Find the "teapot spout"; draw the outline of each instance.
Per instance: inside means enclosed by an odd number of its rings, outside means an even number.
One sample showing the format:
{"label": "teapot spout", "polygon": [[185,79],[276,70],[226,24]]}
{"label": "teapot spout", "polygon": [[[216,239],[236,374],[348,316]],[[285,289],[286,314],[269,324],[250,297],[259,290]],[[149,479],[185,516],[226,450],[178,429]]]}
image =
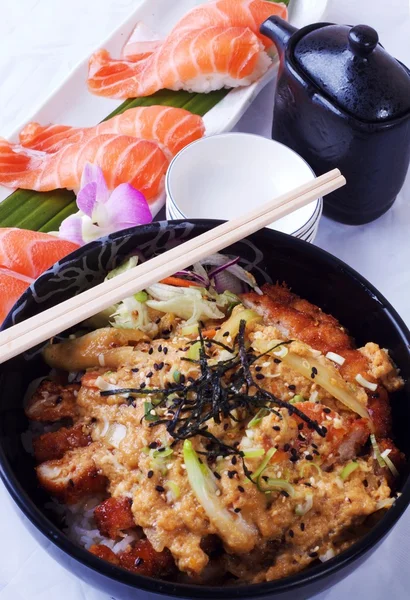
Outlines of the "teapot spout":
{"label": "teapot spout", "polygon": [[280,55],[285,51],[289,39],[298,29],[296,28],[286,21],[276,16],[272,16],[263,23],[260,28],[260,32],[274,42]]}

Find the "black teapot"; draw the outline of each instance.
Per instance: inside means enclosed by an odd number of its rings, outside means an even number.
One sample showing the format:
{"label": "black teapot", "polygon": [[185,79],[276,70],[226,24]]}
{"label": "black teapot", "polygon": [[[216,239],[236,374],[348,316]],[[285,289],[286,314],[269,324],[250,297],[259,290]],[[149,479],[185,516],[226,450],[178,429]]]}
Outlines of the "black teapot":
{"label": "black teapot", "polygon": [[316,23],[298,30],[279,17],[271,17],[261,26],[261,32],[275,43],[281,59],[275,98],[272,137],[292,148],[303,157],[319,175],[337,166],[346,178],[347,185],[326,197],[324,205],[325,214],[338,221],[349,224],[363,224],[378,218],[391,207],[404,182],[410,159],[410,72],[405,66],[388,54],[378,42],[377,31],[365,25],[341,26],[328,23]]}

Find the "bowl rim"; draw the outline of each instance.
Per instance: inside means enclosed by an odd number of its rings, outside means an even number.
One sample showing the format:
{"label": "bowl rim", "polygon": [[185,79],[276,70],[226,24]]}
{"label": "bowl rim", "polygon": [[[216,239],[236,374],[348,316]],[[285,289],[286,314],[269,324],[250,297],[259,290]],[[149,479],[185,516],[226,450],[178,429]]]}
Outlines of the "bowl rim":
{"label": "bowl rim", "polygon": [[[218,586],[205,586],[171,582],[139,575],[124,570],[98,558],[72,541],[55,525],[46,516],[33,502],[23,489],[4,452],[2,439],[0,437],[0,476],[14,501],[25,516],[45,537],[71,558],[100,575],[132,588],[151,592],[167,596],[194,599],[212,599],[222,597],[227,599],[264,598],[282,593],[288,593],[333,575],[359,558],[363,557],[387,535],[400,518],[410,503],[410,476],[404,481],[400,496],[379,522],[364,536],[347,550],[328,561],[286,578],[267,582],[226,587]],[[353,268],[328,252],[301,239],[279,232],[265,228],[250,237],[258,235],[275,238],[278,244],[291,241],[292,245],[306,252],[309,258],[316,258],[329,263],[358,283],[373,300],[382,304],[394,327],[406,343],[410,359],[410,331],[389,301],[369,282]],[[110,235],[110,242],[137,234],[140,228],[155,230],[159,223],[155,223],[131,228]],[[93,242],[76,250],[60,261],[60,268],[78,260],[85,252],[92,250],[96,242]],[[199,227],[215,227],[225,221],[210,219],[189,219],[189,223]],[[174,226],[187,224],[185,219],[161,223]],[[29,287],[19,300],[18,304],[32,293]],[[46,278],[53,274],[53,266],[41,276]]]}
{"label": "bowl rim", "polygon": [[[180,206],[177,202],[171,188],[171,182],[172,172],[177,161],[182,157],[189,152],[192,147],[199,144],[207,143],[214,138],[229,138],[234,137],[257,138],[272,145],[272,144],[284,147],[292,155],[292,160],[296,159],[305,165],[312,174],[314,179],[318,176],[308,162],[299,154],[294,150],[285,144],[276,140],[257,134],[245,132],[230,132],[224,132],[200,138],[192,142],[179,151],[172,159],[168,167],[165,178],[166,205],[170,204],[180,213],[181,219],[185,218],[191,220],[196,218],[203,219],[202,217],[190,217],[185,214]],[[308,206],[312,205],[312,212],[307,221],[299,226],[295,232],[288,233],[288,235],[293,235],[307,226],[315,217],[317,211],[323,203],[323,198],[319,197],[316,201],[312,201]],[[321,211],[318,217],[321,218]]]}

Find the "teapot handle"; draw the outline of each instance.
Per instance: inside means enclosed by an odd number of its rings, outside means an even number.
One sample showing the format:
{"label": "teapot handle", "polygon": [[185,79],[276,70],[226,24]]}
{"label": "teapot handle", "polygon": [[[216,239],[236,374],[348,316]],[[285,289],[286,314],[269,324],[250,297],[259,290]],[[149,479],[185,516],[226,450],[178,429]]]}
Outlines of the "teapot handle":
{"label": "teapot handle", "polygon": [[276,16],[271,16],[260,26],[260,32],[274,42],[278,50],[279,54],[283,54],[290,38],[298,29],[296,28],[286,21]]}

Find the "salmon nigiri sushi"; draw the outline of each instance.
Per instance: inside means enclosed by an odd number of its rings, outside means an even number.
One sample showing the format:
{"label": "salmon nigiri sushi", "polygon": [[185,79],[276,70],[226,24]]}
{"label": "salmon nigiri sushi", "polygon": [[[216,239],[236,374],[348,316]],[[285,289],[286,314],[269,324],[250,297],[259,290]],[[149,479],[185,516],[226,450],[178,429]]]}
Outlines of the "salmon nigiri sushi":
{"label": "salmon nigiri sushi", "polygon": [[112,59],[106,51],[102,50],[94,54],[90,59],[88,85],[90,91],[95,94],[115,98],[124,98],[148,96],[163,88],[175,90],[183,89],[194,92],[208,92],[226,87],[248,86],[266,72],[271,63],[262,43],[250,29],[234,27],[210,27],[205,29],[197,30],[169,36],[159,49],[147,58],[137,62]]}
{"label": "salmon nigiri sushi", "polygon": [[162,190],[164,177],[169,161],[157,143],[123,135],[104,134],[95,136],[84,142],[69,144],[53,154],[35,151],[11,144],[5,140],[0,140],[0,184],[7,187],[46,191],[62,188],[79,189],[82,173],[87,162],[95,164],[101,168],[109,189],[113,189],[121,183],[129,183],[145,195],[147,200],[154,199]]}
{"label": "salmon nigiri sushi", "polygon": [[163,149],[172,156],[179,152],[186,145],[202,137],[206,131],[201,117],[181,108],[154,105],[152,106],[132,108],[93,127],[85,128],[70,127],[62,125],[54,125],[42,126],[37,123],[30,123],[20,132],[20,143],[26,147],[45,152],[55,152],[68,144],[75,143],[83,143],[96,135],[105,134],[119,134],[158,142]]}
{"label": "salmon nigiri sushi", "polygon": [[2,228],[0,232],[0,325],[14,304],[35,279],[55,263],[79,247],[76,243],[57,238],[49,234],[14,228]]}
{"label": "salmon nigiri sushi", "polygon": [[[263,43],[266,49],[273,45],[271,40],[260,33],[260,26],[270,16],[275,15],[287,20],[287,9],[284,3],[273,3],[267,0],[215,0],[195,7],[186,14],[175,26],[170,35],[181,34],[185,32],[213,27],[238,27],[249,28]],[[131,60],[140,60],[157,51],[161,43],[156,39],[141,39],[140,31],[146,32],[147,28],[142,29],[141,23],[138,23],[129,40],[124,47],[122,57]]]}
{"label": "salmon nigiri sushi", "polygon": [[31,279],[35,279],[52,265],[59,260],[79,247],[78,245],[70,241],[64,240],[49,234],[16,228],[0,228],[0,267],[8,269],[16,272]]}

